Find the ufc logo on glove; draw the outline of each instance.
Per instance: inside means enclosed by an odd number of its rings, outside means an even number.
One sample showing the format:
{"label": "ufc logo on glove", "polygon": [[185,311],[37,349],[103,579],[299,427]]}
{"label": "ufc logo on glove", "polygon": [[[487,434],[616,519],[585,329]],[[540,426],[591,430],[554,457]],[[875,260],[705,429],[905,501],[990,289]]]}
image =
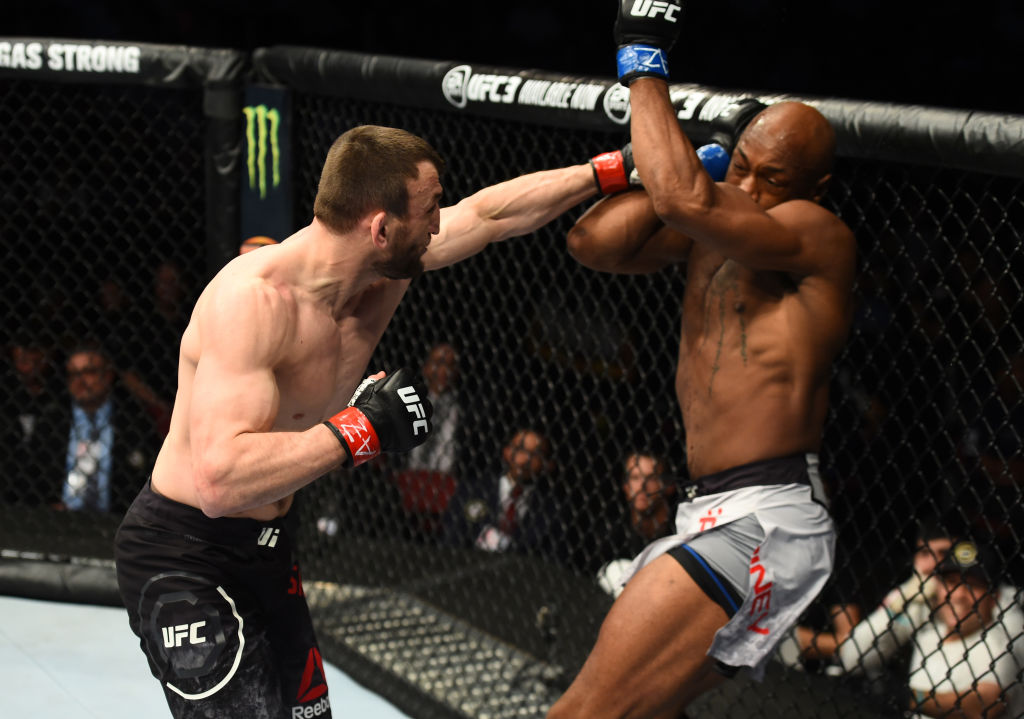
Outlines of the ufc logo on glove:
{"label": "ufc logo on glove", "polygon": [[411,370],[403,368],[381,379],[368,378],[359,385],[345,409],[324,422],[347,450],[354,467],[373,458],[383,452],[406,452],[423,443],[431,431],[430,419],[433,409],[422,383],[414,380]]}
{"label": "ufc logo on glove", "polygon": [[682,24],[683,6],[678,0],[620,0],[613,34],[618,49],[616,57],[619,82],[627,87],[634,81],[642,77],[652,77],[668,81],[667,54],[677,39]]}
{"label": "ufc logo on glove", "polygon": [[425,434],[429,432],[429,427],[424,409],[415,388],[411,386],[398,389],[398,395],[406,405],[406,410],[418,418],[412,423],[413,431],[413,435],[419,435],[421,430]]}
{"label": "ufc logo on glove", "polygon": [[681,8],[679,5],[661,0],[635,0],[629,14],[636,17],[655,18],[660,14],[664,14],[666,22],[676,22],[678,18],[676,14]]}

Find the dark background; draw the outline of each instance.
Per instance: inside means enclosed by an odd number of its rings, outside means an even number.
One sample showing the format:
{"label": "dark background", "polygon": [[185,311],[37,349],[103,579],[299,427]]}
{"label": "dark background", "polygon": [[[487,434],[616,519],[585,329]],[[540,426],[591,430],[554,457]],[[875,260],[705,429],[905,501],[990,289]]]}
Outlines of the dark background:
{"label": "dark background", "polygon": [[[1024,114],[1021,73],[1024,68],[1024,1],[1015,0],[696,0],[689,3],[682,37],[671,56],[672,79],[724,88],[885,101]],[[143,3],[120,0],[19,2],[0,29],[0,34],[123,40],[245,49],[274,44],[290,44],[607,77],[614,73],[614,50],[610,34],[616,6],[612,0],[416,1],[404,0],[252,0],[149,0]]]}

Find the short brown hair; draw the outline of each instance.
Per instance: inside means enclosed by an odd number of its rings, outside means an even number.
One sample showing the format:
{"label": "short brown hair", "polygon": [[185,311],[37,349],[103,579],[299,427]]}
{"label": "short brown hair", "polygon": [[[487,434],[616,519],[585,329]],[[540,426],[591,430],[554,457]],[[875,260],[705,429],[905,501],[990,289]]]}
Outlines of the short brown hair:
{"label": "short brown hair", "polygon": [[404,130],[365,124],[351,129],[337,138],[329,150],[322,172],[314,205],[314,216],[334,232],[345,232],[353,228],[359,219],[375,209],[381,209],[398,217],[405,217],[408,210],[407,180],[417,179],[419,162],[430,161],[441,175],[445,166],[442,158],[425,140]]}

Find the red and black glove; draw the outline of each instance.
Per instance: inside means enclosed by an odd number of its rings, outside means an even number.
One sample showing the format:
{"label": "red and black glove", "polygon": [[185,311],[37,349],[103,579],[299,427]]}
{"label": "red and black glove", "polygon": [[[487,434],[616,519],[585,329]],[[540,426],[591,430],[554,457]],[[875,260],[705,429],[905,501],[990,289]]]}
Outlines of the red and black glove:
{"label": "red and black glove", "polygon": [[595,181],[601,193],[607,195],[622,191],[632,186],[642,186],[634,164],[632,153],[631,144],[627,143],[621,150],[602,153],[590,159],[590,163],[593,169]]}
{"label": "red and black glove", "polygon": [[406,452],[423,443],[432,431],[430,420],[434,409],[428,398],[425,383],[414,378],[411,370],[403,368],[380,380],[367,378],[359,385],[345,409],[324,422],[347,450],[355,467],[383,453]]}

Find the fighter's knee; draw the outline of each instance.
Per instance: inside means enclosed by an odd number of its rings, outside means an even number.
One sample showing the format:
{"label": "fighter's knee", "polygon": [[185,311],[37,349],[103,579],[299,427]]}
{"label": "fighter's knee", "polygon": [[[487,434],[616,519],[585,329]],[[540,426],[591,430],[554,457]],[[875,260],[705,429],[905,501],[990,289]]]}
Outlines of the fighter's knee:
{"label": "fighter's knee", "polygon": [[632,715],[628,700],[624,703],[621,693],[614,693],[603,692],[600,688],[589,686],[583,687],[577,686],[569,688],[549,710],[545,719],[624,719]]}
{"label": "fighter's knee", "polygon": [[597,271],[613,271],[622,260],[615,248],[599,241],[588,232],[585,223],[579,223],[567,232],[566,240],[567,250],[570,256],[583,266]]}
{"label": "fighter's knee", "polygon": [[546,715],[546,719],[575,719],[577,714],[573,712],[570,706],[565,702],[563,697],[552,706]]}

